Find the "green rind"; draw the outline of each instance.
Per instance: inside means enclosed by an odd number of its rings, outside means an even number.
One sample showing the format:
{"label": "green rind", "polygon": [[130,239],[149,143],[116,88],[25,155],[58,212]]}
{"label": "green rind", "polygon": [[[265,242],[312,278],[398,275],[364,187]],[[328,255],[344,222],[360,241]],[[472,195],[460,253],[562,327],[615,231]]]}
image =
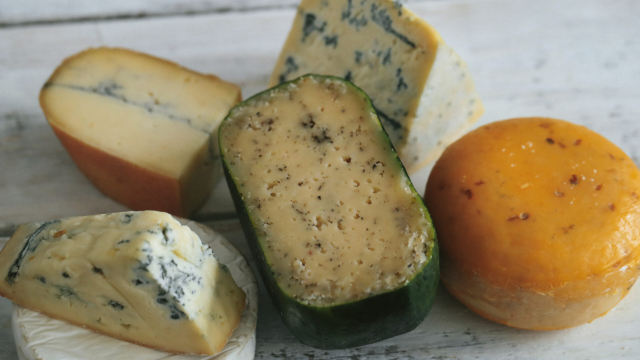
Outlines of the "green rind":
{"label": "green rind", "polygon": [[[242,102],[231,110],[220,126],[218,135],[224,175],[231,193],[242,227],[263,280],[276,308],[287,326],[301,343],[320,349],[344,349],[373,343],[411,331],[419,325],[427,316],[433,303],[439,280],[439,265],[438,248],[435,232],[430,234],[434,244],[431,253],[431,258],[417,274],[404,286],[395,290],[352,302],[339,305],[319,307],[303,304],[287,296],[278,285],[260,244],[259,238],[244,202],[227,164],[220,139],[225,124],[236,108],[243,106],[250,101],[309,76],[343,82],[363,96],[375,115],[381,128],[386,133],[367,95],[353,84],[341,78],[330,76],[306,75],[262,92]],[[414,196],[422,206],[431,225],[432,223],[424,203],[410,181],[408,181]],[[386,139],[397,161],[401,164],[396,152],[387,135]],[[409,180],[403,165],[402,170]]]}

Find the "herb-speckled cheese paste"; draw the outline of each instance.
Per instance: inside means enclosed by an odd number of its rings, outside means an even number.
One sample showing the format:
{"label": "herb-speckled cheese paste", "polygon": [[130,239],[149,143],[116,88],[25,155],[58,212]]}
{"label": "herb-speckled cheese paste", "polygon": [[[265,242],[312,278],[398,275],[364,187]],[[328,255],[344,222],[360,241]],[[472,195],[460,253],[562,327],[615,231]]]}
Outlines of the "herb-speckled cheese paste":
{"label": "herb-speckled cheese paste", "polygon": [[221,126],[220,139],[222,153],[252,219],[268,262],[281,289],[289,296],[309,305],[333,305],[349,302],[402,287],[430,259],[433,246],[433,231],[420,202],[372,108],[364,95],[339,79],[309,76],[256,97],[233,109],[228,118]]}
{"label": "herb-speckled cheese paste", "polygon": [[468,69],[462,59],[449,47],[445,44],[438,32],[427,23],[395,1],[383,0],[303,0],[299,6],[295,21],[272,74],[270,82],[271,86],[287,81],[308,73],[338,76],[354,83],[369,95],[383,124],[408,171],[412,173],[436,159],[443,149],[471,126],[484,111]]}
{"label": "herb-speckled cheese paste", "polygon": [[201,354],[212,354],[221,350],[238,323],[245,304],[245,294],[235,283],[227,268],[219,264],[209,247],[203,244],[194,232],[183,226],[166,213],[148,211],[121,213],[71,218],[37,224],[27,224],[19,228],[0,254],[0,294],[23,306],[56,318],[127,341],[171,352]]}

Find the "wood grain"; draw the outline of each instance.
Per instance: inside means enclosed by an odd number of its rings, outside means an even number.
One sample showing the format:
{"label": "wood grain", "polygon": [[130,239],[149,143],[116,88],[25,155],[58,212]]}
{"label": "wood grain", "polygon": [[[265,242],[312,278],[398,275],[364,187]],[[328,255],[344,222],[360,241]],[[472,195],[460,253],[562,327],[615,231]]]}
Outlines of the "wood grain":
{"label": "wood grain", "polygon": [[80,21],[89,21],[113,19],[135,18],[197,14],[216,12],[224,12],[262,10],[270,8],[293,7],[297,6],[298,0],[135,0],[106,2],[99,0],[69,0],[52,2],[37,0],[20,0],[20,6],[14,6],[16,1],[8,0],[0,0],[0,25],[9,26],[20,26],[44,23]]}
{"label": "wood grain", "polygon": [[[241,85],[245,98],[264,89],[292,21],[296,1],[280,0],[235,1],[231,0],[163,1],[137,0],[112,6],[92,1],[68,0],[63,5],[34,0],[0,1],[0,24],[13,24],[0,29],[0,213],[0,222],[39,221],[68,216],[126,210],[100,193],[79,172],[46,123],[36,102],[39,88],[62,59],[89,46],[121,46],[163,57],[198,71],[212,73]],[[451,1],[418,1],[408,6],[438,29],[447,43],[466,60],[487,110],[478,124],[519,116],[547,116],[561,118],[589,127],[616,143],[638,164],[640,160],[640,88],[637,84],[640,72],[640,2],[636,0],[459,0]],[[413,332],[369,346],[343,351],[321,351],[300,345],[286,329],[262,287],[259,314],[257,358],[321,359],[477,359],[588,359],[640,359],[640,306],[640,290],[636,289],[606,316],[578,328],[552,332],[522,331],[491,323],[470,312],[441,288],[429,318]],[[7,329],[10,311],[5,299],[0,299],[0,359],[16,360]],[[234,208],[223,180],[200,213],[228,211]],[[229,225],[227,235],[238,247],[246,246],[241,232]],[[412,177],[419,192],[423,191],[429,173],[427,168]],[[135,18],[141,12],[149,16]]]}
{"label": "wood grain", "polygon": [[[12,0],[0,0],[0,26],[20,26],[47,23],[116,19],[184,15],[223,12],[235,12],[258,11],[277,8],[292,8],[298,5],[299,0],[143,0],[111,1],[107,2],[100,0],[67,0],[54,2],[38,0],[20,0],[19,6]],[[413,3],[435,0],[400,0],[401,3]]]}

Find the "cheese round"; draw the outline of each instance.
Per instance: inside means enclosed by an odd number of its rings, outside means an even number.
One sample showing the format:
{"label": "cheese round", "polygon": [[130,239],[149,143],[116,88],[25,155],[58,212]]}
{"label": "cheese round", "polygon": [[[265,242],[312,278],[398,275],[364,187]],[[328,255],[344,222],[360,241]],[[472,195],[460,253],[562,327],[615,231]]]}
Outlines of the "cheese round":
{"label": "cheese round", "polygon": [[640,172],[628,156],[612,143],[589,129],[560,120],[545,118],[521,118],[488,124],[468,134],[447,148],[434,167],[427,184],[425,202],[432,216],[441,245],[441,279],[452,294],[474,311],[491,320],[518,328],[548,330],[571,327],[586,323],[606,313],[627,294],[639,274],[640,244],[639,228],[640,220]]}
{"label": "cheese round", "polygon": [[34,311],[15,305],[12,322],[19,360],[77,360],[124,359],[157,360],[161,359],[182,360],[237,359],[241,360],[254,359],[255,350],[258,300],[258,286],[249,266],[239,251],[224,238],[210,229],[198,223],[183,219],[179,219],[182,224],[187,226],[197,234],[204,243],[209,244],[220,262],[228,267],[235,282],[247,295],[247,303],[239,324],[223,349],[217,354],[209,356],[176,354],[172,354],[140,346],[104,335],[54,319]]}

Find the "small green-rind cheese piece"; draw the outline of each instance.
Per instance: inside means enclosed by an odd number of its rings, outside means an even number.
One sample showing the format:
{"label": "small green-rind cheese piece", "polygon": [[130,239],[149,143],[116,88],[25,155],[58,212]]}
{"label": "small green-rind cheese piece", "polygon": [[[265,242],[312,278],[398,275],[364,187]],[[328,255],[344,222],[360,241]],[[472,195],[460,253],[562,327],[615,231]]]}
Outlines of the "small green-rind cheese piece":
{"label": "small green-rind cheese piece", "polygon": [[439,279],[437,240],[427,209],[412,185],[367,95],[348,81],[332,76],[306,75],[258,94],[233,108],[219,128],[219,142],[225,176],[244,231],[266,287],[285,323],[300,342],[320,349],[339,349],[365,345],[408,332],[423,322],[432,305]]}

